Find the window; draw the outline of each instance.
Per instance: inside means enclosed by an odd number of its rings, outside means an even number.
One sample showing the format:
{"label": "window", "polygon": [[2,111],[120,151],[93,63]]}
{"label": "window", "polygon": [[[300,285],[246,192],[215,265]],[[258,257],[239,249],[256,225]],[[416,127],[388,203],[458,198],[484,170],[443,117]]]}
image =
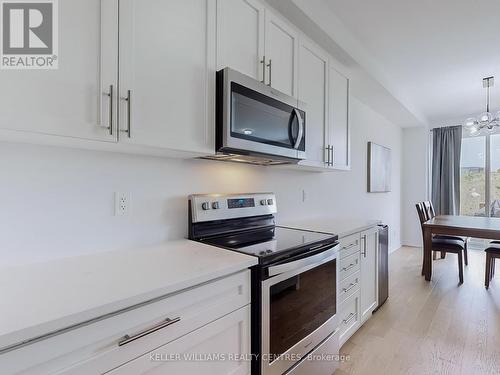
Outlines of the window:
{"label": "window", "polygon": [[460,203],[460,215],[500,217],[500,134],[472,137],[462,137]]}
{"label": "window", "polygon": [[489,188],[490,194],[490,216],[495,217],[500,217],[500,134],[490,135],[490,184]]}
{"label": "window", "polygon": [[460,214],[472,216],[486,216],[486,175],[485,170],[486,136],[479,136],[477,137],[462,137],[461,161],[460,190]]}

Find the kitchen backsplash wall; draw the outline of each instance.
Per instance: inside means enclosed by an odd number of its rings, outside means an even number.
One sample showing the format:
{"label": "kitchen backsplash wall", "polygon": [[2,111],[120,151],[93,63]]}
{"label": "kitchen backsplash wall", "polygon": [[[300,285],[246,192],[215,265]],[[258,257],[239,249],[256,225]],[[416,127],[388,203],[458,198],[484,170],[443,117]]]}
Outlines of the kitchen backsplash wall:
{"label": "kitchen backsplash wall", "polygon": [[[401,209],[401,158],[402,130],[353,97],[351,101],[351,124],[352,170],[345,172],[319,173],[198,160],[181,160],[21,144],[0,143],[0,262],[7,265],[39,261],[94,252],[142,246],[185,237],[187,233],[187,196],[192,193],[274,191],[277,195],[279,220],[297,217],[329,216],[339,218],[356,218],[381,219],[392,227],[390,241],[392,251],[400,246]],[[367,141],[373,141],[392,148],[392,193],[370,194],[366,192],[366,163]],[[128,192],[132,198],[129,216],[114,216],[114,192]],[[306,199],[303,203],[303,189]]]}

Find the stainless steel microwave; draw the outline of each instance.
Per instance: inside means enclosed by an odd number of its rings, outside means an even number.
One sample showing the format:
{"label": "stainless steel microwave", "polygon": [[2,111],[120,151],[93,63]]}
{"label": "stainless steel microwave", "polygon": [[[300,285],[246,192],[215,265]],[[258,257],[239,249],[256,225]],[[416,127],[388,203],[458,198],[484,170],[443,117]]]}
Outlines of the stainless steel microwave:
{"label": "stainless steel microwave", "polygon": [[306,158],[306,112],[304,103],[254,79],[229,68],[217,71],[216,88],[216,153],[231,160],[231,156],[239,161],[246,161],[258,164],[270,164],[295,163]]}

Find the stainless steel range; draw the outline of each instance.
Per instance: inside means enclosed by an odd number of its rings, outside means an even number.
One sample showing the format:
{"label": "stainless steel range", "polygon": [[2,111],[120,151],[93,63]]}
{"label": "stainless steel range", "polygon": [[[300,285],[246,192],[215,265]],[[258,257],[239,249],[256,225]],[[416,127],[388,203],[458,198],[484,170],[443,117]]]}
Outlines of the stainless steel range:
{"label": "stainless steel range", "polygon": [[252,375],[300,374],[331,375],[335,370],[337,363],[334,357],[338,354],[338,328],[337,305],[339,265],[337,236],[321,233],[280,227],[274,222],[277,209],[275,194],[269,193],[255,194],[219,195],[191,195],[189,201],[189,234],[191,239],[258,257],[260,264],[252,269],[252,352],[257,359],[252,363]]}

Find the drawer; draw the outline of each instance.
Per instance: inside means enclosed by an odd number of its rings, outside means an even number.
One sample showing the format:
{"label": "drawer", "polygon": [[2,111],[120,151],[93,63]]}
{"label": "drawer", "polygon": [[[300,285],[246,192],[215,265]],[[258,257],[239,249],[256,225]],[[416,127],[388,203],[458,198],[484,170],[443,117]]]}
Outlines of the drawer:
{"label": "drawer", "polygon": [[358,251],[357,253],[350,255],[350,256],[340,260],[340,280],[343,280],[354,273],[360,270],[360,254]]}
{"label": "drawer", "polygon": [[[184,374],[217,375],[228,374],[250,375],[250,361],[241,360],[238,358],[250,357],[250,306],[246,306],[178,339],[141,356],[107,373],[111,375],[129,375],[146,374],[151,375]],[[220,359],[215,357],[221,355]]]}
{"label": "drawer", "polygon": [[360,288],[360,271],[357,271],[340,282],[339,287],[339,299],[340,303],[344,302],[348,297]]}
{"label": "drawer", "polygon": [[337,356],[339,352],[339,331],[337,330],[328,337],[310,353],[295,367],[290,371],[285,374],[288,375],[330,375],[334,374],[339,365],[338,357]]}
{"label": "drawer", "polygon": [[360,235],[361,234],[358,233],[351,235],[339,239],[340,249],[340,255],[341,259],[349,256],[355,253],[360,251]]}
{"label": "drawer", "polygon": [[[250,303],[250,270],[245,271],[182,291],[92,322],[0,355],[0,375],[24,371],[23,374],[92,374],[102,373],[182,336]],[[125,345],[119,345],[126,335],[134,337],[151,329],[148,334]],[[174,319],[174,324],[167,324],[166,319]],[[162,329],[154,329],[162,325]]]}
{"label": "drawer", "polygon": [[357,330],[360,326],[360,291],[358,290],[342,303],[340,309],[340,321],[339,336],[340,346],[342,346]]}

